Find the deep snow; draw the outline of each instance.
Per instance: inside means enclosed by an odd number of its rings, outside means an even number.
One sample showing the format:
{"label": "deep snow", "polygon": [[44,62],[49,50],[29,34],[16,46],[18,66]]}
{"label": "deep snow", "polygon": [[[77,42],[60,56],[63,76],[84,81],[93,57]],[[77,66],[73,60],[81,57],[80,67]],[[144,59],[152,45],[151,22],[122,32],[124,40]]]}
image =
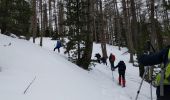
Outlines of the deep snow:
{"label": "deep snow", "polygon": [[[117,81],[118,75],[117,68],[113,73],[114,79],[112,76],[112,72],[111,72],[109,63],[108,61],[108,66],[101,64],[96,63],[96,67],[92,66],[92,70],[88,71],[82,69],[76,65],[72,63],[67,60],[67,56],[63,52],[63,48],[61,48],[61,53],[56,52],[53,51],[56,41],[53,41],[49,38],[43,38],[43,48],[38,45],[39,42],[37,38],[36,44],[33,44],[32,41],[28,41],[10,37],[0,34],[0,95],[0,99],[3,100],[134,100],[138,90],[141,79],[138,74],[139,74],[138,68],[131,65],[133,64],[128,63],[129,59],[129,54],[121,54],[127,50],[126,48],[122,48],[119,52],[118,47],[107,45],[107,50],[108,56],[111,52],[116,55],[115,66],[121,60],[125,61],[127,67],[126,74],[126,87],[124,88],[118,85]],[[150,86],[148,83],[144,82],[142,86],[141,92],[140,92],[138,100],[150,100]],[[92,59],[96,59],[94,57],[95,53],[101,53],[101,45],[94,43]],[[24,92],[29,85],[36,76],[36,78],[27,91],[25,95]],[[154,100],[156,99],[155,92],[155,88],[153,88],[153,96]],[[9,42],[12,44],[8,46]]]}

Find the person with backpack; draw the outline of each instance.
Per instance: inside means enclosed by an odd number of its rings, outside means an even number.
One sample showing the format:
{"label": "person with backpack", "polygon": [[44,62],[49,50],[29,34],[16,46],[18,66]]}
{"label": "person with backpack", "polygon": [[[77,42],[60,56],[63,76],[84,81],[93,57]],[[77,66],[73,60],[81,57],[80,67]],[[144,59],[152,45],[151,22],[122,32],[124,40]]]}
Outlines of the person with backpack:
{"label": "person with backpack", "polygon": [[161,52],[158,52],[150,54],[145,54],[138,56],[138,63],[144,66],[151,66],[155,65],[160,64],[161,70],[161,71],[156,77],[155,84],[156,82],[156,90],[157,100],[170,100],[170,45],[168,46],[160,51]]}
{"label": "person with backpack", "polygon": [[101,57],[102,56],[98,53],[96,53],[95,56],[97,58],[97,62],[100,63]]}
{"label": "person with backpack", "polygon": [[122,87],[125,87],[125,76],[126,66],[124,62],[125,61],[120,60],[122,61],[119,61],[118,65],[114,67],[114,69],[118,68],[119,78],[118,76],[119,85],[122,85]]}
{"label": "person with backpack", "polygon": [[101,60],[103,64],[107,65],[107,58],[106,57],[102,57]]}
{"label": "person with backpack", "polygon": [[115,55],[114,55],[111,53],[109,57],[109,61],[111,66],[111,70],[114,71],[114,67]]}
{"label": "person with backpack", "polygon": [[58,39],[55,47],[54,50],[55,52],[55,49],[58,49],[59,54],[60,52],[60,48],[62,45],[61,46],[61,41],[59,40]]}

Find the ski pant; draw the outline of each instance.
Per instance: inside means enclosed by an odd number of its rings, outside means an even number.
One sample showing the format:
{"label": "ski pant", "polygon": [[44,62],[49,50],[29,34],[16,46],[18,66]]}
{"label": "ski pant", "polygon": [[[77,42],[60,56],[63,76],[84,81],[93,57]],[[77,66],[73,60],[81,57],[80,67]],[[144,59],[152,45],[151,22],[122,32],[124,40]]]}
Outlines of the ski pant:
{"label": "ski pant", "polygon": [[58,49],[59,54],[60,52],[60,48],[56,47],[54,49],[55,52],[55,49]]}
{"label": "ski pant", "polygon": [[125,71],[119,71],[119,84],[120,86],[122,82],[122,86],[125,87]]}
{"label": "ski pant", "polygon": [[164,85],[164,96],[160,96],[160,86],[157,86],[156,90],[157,100],[170,100],[170,85]]}
{"label": "ski pant", "polygon": [[114,62],[110,62],[112,72],[113,70],[114,72]]}
{"label": "ski pant", "polygon": [[97,58],[97,62],[100,63],[100,58]]}

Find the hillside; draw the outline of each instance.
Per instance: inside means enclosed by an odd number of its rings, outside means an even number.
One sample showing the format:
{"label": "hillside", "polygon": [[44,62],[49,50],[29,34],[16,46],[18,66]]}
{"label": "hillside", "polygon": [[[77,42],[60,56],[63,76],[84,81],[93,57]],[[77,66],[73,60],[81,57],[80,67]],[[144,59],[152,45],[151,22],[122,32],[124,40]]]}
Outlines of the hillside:
{"label": "hillside", "polygon": [[[128,50],[124,47],[120,52],[117,47],[114,47],[107,44],[107,48],[108,56],[112,51],[116,56],[115,66],[119,60],[124,60],[127,66],[126,75],[126,88],[119,87],[117,83],[118,73],[116,69],[113,73],[114,79],[112,76],[112,72],[111,72],[109,63],[108,61],[108,66],[101,64],[97,64],[97,62],[95,67],[92,66],[92,71],[86,71],[80,68],[74,64],[68,61],[66,55],[63,54],[63,49],[61,49],[61,53],[54,52],[53,49],[56,41],[53,41],[49,38],[44,38],[43,47],[38,47],[38,39],[36,44],[33,44],[32,42],[15,38],[8,37],[0,34],[0,70],[1,68],[0,77],[0,98],[3,100],[134,100],[140,83],[141,79],[138,74],[139,74],[137,67],[133,67],[129,62],[128,64],[129,54],[122,55],[123,51],[124,52]],[[144,82],[141,92],[138,100],[150,100],[150,85]],[[94,44],[93,53],[92,59],[96,59],[94,58],[95,53],[101,53],[100,44]],[[155,88],[153,88],[153,92],[154,100],[156,99],[155,92]],[[33,82],[28,89],[24,95],[24,92],[29,85],[33,80]]]}

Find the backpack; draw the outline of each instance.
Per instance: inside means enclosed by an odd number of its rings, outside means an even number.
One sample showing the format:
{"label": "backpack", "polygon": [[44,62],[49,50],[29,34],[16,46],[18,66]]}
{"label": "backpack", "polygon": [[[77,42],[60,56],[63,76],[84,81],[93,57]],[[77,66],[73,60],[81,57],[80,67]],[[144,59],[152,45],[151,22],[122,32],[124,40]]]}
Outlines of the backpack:
{"label": "backpack", "polygon": [[125,61],[121,61],[120,60],[118,69],[121,71],[122,71],[126,70],[126,66],[124,62]]}
{"label": "backpack", "polygon": [[111,55],[110,61],[114,61],[113,62],[115,61],[115,56],[113,55]]}
{"label": "backpack", "polygon": [[159,85],[160,85],[160,95],[163,96],[164,94],[164,89],[163,85],[170,85],[170,48],[168,48],[167,53],[166,55],[165,53],[164,60],[168,59],[166,60],[168,61],[164,62],[164,66],[161,67],[161,73],[159,73],[156,77],[156,84]]}

